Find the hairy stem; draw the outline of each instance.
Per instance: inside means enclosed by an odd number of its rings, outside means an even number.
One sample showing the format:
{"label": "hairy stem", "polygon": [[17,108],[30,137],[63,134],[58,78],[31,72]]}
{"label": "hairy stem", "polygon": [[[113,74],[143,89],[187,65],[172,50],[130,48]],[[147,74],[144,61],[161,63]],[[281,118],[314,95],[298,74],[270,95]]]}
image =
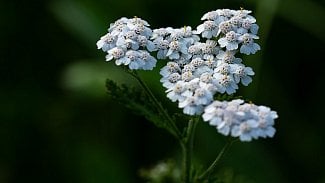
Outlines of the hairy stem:
{"label": "hairy stem", "polygon": [[227,142],[221,150],[216,158],[213,162],[208,168],[206,171],[201,174],[198,178],[198,180],[202,180],[201,181],[210,176],[210,175],[213,171],[220,160],[225,153],[230,147],[234,141],[235,140],[228,140]]}
{"label": "hairy stem", "polygon": [[182,145],[181,143],[183,154],[183,179],[184,183],[190,183],[192,179],[191,173],[192,167],[192,162],[193,148],[194,136],[196,128],[197,123],[199,118],[195,118],[197,119],[191,119],[189,122],[186,133],[186,137],[184,139]]}
{"label": "hairy stem", "polygon": [[139,83],[153,102],[158,110],[164,117],[166,120],[172,131],[171,132],[180,142],[182,138],[182,135],[175,123],[174,121],[169,115],[166,110],[165,110],[161,104],[157,99],[153,93],[143,80],[140,77],[137,73],[138,72],[134,71],[127,70],[127,72],[135,78]]}

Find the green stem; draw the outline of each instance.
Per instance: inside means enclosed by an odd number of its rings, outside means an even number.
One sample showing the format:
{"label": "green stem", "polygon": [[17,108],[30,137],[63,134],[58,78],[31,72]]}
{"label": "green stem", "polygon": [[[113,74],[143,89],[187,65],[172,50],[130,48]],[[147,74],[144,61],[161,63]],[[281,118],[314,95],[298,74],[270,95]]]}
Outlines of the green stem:
{"label": "green stem", "polygon": [[184,183],[190,183],[192,179],[191,173],[192,163],[193,148],[194,136],[196,128],[198,121],[199,118],[195,119],[191,119],[189,122],[186,133],[186,137],[184,139],[182,145],[181,143],[183,154],[183,179]]}
{"label": "green stem", "polygon": [[182,138],[182,135],[175,123],[173,119],[171,118],[167,112],[163,107],[159,101],[157,99],[150,89],[146,84],[140,77],[137,73],[138,72],[134,71],[127,70],[127,72],[133,76],[139,83],[145,91],[150,98],[154,103],[159,111],[164,117],[168,123],[168,125],[172,128],[172,132],[171,132],[180,142]]}
{"label": "green stem", "polygon": [[225,153],[230,147],[234,141],[235,140],[228,140],[227,142],[221,150],[216,158],[213,162],[204,173],[201,174],[198,178],[198,180],[203,180],[207,177],[209,177],[211,173],[212,173],[215,168],[217,164]]}

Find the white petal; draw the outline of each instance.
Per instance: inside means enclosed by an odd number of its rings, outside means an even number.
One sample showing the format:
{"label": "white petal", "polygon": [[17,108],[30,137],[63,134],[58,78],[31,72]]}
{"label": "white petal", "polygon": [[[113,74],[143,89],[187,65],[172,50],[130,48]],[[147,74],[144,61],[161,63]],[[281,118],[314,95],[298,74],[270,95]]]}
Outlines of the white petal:
{"label": "white petal", "polygon": [[242,53],[248,55],[250,54],[250,50],[249,46],[245,45],[242,45],[240,49],[240,53]]}
{"label": "white petal", "polygon": [[97,49],[101,49],[105,43],[104,40],[100,39],[102,40],[100,40],[96,43],[97,47]]}
{"label": "white petal", "polygon": [[113,59],[113,56],[111,54],[107,54],[109,55],[106,55],[105,59],[106,57],[106,61],[109,61]]}
{"label": "white petal", "polygon": [[195,31],[195,34],[199,34],[203,32],[205,29],[204,28],[204,24],[202,24],[197,27],[197,31]]}
{"label": "white petal", "polygon": [[229,50],[234,50],[238,48],[238,43],[236,42],[229,42],[226,47],[228,51]]}
{"label": "white petal", "polygon": [[240,137],[241,142],[242,141],[244,141],[248,142],[252,140],[251,136],[247,134],[242,134]]}
{"label": "white petal", "polygon": [[155,44],[153,42],[149,41],[148,40],[147,47],[148,51],[151,52],[156,50],[157,49]]}
{"label": "white petal", "polygon": [[250,29],[251,33],[253,34],[257,34],[259,29],[259,26],[256,24],[252,24],[251,28]]}
{"label": "white petal", "polygon": [[241,81],[244,86],[248,86],[248,84],[252,82],[252,78],[248,76],[244,77],[241,79]]}
{"label": "white petal", "polygon": [[220,38],[218,41],[218,42],[220,45],[220,47],[225,47],[228,43],[228,42],[226,38]]}
{"label": "white petal", "polygon": [[119,37],[117,40],[116,44],[117,46],[121,46],[126,44],[126,41],[124,37]]}

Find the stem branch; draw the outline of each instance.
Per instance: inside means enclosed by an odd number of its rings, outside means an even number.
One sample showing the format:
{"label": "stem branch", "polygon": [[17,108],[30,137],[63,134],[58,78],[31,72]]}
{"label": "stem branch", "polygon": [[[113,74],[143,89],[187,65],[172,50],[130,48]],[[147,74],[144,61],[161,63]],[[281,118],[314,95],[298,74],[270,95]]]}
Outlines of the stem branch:
{"label": "stem branch", "polygon": [[210,175],[215,168],[217,164],[225,153],[230,147],[234,141],[235,140],[228,140],[227,142],[221,150],[216,158],[213,162],[204,173],[201,174],[198,178],[198,180],[203,180],[207,177],[210,176]]}
{"label": "stem branch", "polygon": [[190,183],[192,179],[191,173],[192,167],[192,162],[193,148],[194,136],[196,128],[198,121],[199,118],[195,118],[197,119],[191,119],[189,122],[186,133],[186,137],[184,139],[182,145],[181,143],[183,154],[183,179],[184,183]]}
{"label": "stem branch", "polygon": [[139,83],[156,106],[156,107],[161,114],[163,115],[166,120],[168,124],[171,128],[172,129],[172,133],[180,142],[182,138],[182,135],[175,123],[173,119],[171,118],[167,112],[163,107],[159,101],[157,99],[150,89],[146,84],[140,77],[137,73],[138,72],[134,71],[127,70],[127,74],[128,73],[134,77]]}

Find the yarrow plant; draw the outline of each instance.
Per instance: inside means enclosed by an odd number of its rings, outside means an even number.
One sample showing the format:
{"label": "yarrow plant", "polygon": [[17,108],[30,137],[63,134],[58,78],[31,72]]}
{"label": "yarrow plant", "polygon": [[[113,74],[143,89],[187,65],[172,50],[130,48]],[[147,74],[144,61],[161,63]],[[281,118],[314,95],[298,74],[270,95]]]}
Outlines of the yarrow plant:
{"label": "yarrow plant", "polygon": [[[261,47],[254,41],[260,38],[257,35],[259,28],[254,17],[250,15],[251,11],[242,9],[238,10],[222,9],[205,13],[200,20],[204,21],[193,30],[189,25],[181,28],[165,28],[151,29],[147,21],[137,17],[128,19],[124,17],[111,24],[106,35],[102,36],[97,43],[97,47],[107,53],[106,61],[114,60],[116,65],[122,65],[126,71],[138,80],[151,100],[149,101],[155,108],[161,121],[156,123],[159,127],[163,126],[179,140],[184,153],[183,182],[190,182],[207,180],[215,165],[216,161],[204,172],[199,175],[193,175],[191,168],[191,149],[193,145],[193,134],[196,125],[200,118],[216,129],[220,134],[237,138],[241,141],[249,141],[260,138],[273,137],[275,133],[274,120],[278,117],[276,112],[265,106],[257,106],[251,102],[247,103],[243,100],[232,97],[241,85],[247,86],[251,83],[254,72],[252,68],[246,66],[240,56],[243,54],[248,55],[255,54]],[[139,76],[135,70],[152,70],[156,65],[158,59],[167,64],[160,69],[161,83],[166,89],[167,97],[173,102],[177,102],[179,108],[181,108],[184,114],[189,116],[189,122],[184,135],[181,131],[175,121],[175,117],[170,115]],[[220,158],[231,142],[227,144],[216,160]],[[221,100],[223,95],[229,95],[228,100]],[[146,113],[149,120],[153,120]]]}

